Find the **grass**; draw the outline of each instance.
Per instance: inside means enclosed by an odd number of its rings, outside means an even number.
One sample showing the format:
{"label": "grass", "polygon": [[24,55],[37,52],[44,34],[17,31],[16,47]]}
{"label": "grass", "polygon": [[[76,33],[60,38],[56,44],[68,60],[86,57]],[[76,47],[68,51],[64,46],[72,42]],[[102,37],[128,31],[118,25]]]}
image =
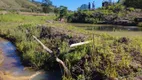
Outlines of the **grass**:
{"label": "grass", "polygon": [[7,22],[5,23],[9,22],[20,23],[38,23],[36,24],[40,23],[43,24],[41,23],[47,21],[45,20],[50,20],[55,18],[55,17],[51,15],[50,17],[50,15],[46,17],[47,16],[29,16],[31,15],[27,16],[21,15],[10,13],[12,14],[1,15],[0,18],[0,22]]}
{"label": "grass", "polygon": [[[5,15],[0,15],[0,35],[7,38],[12,39],[13,39],[15,44],[17,48],[21,53],[19,53],[19,57],[20,56],[23,63],[27,66],[31,66],[36,69],[43,69],[47,70],[52,68],[52,70],[54,66],[56,70],[59,66],[55,61],[55,60],[48,55],[42,48],[32,37],[32,35],[34,35],[38,37],[44,44],[52,50],[54,51],[54,54],[64,61],[70,70],[72,74],[72,76],[68,78],[64,75],[62,80],[83,79],[90,80],[94,80],[110,78],[114,79],[115,78],[132,80],[129,78],[134,78],[140,75],[141,75],[142,69],[141,61],[142,57],[142,37],[138,36],[132,37],[125,37],[115,36],[109,35],[105,33],[101,34],[97,32],[85,30],[81,28],[75,27],[71,25],[64,23],[60,23],[56,22],[52,24],[51,23],[47,23],[44,21],[49,20],[50,20],[56,17],[52,16],[45,16],[47,17],[39,16],[26,16],[14,14],[7,14]],[[69,42],[79,42],[82,40],[91,40],[95,41],[90,44],[85,45],[73,48],[69,48]],[[87,37],[87,39],[82,39],[82,37]],[[43,24],[46,26],[40,25],[38,24]],[[93,33],[94,34],[94,38],[92,38]]]}
{"label": "grass", "polygon": [[13,10],[17,9],[16,10],[22,9],[20,10],[24,9],[22,10],[26,9],[24,10],[30,10],[32,8],[38,9],[37,5],[27,0],[9,0],[11,1],[7,0],[1,0],[0,3],[0,9],[4,9]]}
{"label": "grass", "polygon": [[110,31],[95,31],[95,33],[100,34],[104,34],[105,33],[113,36],[126,37],[138,37],[142,36],[142,32],[140,31],[114,31],[116,32],[112,31],[108,32]]}

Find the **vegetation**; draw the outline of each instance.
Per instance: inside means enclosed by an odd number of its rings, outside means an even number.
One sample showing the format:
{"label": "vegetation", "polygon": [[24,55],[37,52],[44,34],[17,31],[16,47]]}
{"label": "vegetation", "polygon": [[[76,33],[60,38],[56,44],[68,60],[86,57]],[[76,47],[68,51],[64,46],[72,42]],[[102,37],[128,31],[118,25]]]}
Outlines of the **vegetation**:
{"label": "vegetation", "polygon": [[50,0],[43,0],[42,5],[41,4],[43,12],[46,13],[53,12],[53,8],[52,3]]}
{"label": "vegetation", "polygon": [[33,0],[29,1],[31,0],[9,0],[11,1],[7,0],[1,0],[0,3],[0,10],[13,11],[18,12],[16,11],[20,12],[18,11],[27,12],[38,12],[43,13],[41,12],[47,13],[55,11],[54,10],[54,6],[53,6],[51,1],[49,0],[42,0],[42,2],[37,2]]}
{"label": "vegetation", "polygon": [[[52,15],[46,16],[35,16],[27,15],[29,16],[20,15],[15,12],[9,12],[6,14],[0,15],[0,36],[8,39],[12,41],[16,46],[23,65],[32,67],[37,70],[44,69],[45,71],[50,70],[61,68],[59,64],[56,62],[55,58],[51,57],[47,52],[43,50],[41,46],[34,40],[33,35],[37,37],[41,41],[50,49],[52,50],[55,57],[58,57],[65,62],[66,65],[69,69],[71,73],[71,76],[67,76],[67,75],[63,73],[62,80],[107,80],[105,79],[112,80],[116,79],[121,80],[134,80],[138,78],[142,75],[142,37],[136,36],[138,37],[121,37],[109,35],[105,33],[104,34],[100,34],[96,32],[87,30],[64,23],[55,22],[47,23],[49,21],[58,18],[62,21],[66,18],[68,19],[68,22],[92,23],[99,23],[110,22],[128,19],[128,20],[133,22],[136,16],[131,16],[135,10],[134,6],[129,6],[129,7],[119,4],[112,5],[94,10],[91,10],[91,3],[89,3],[88,10],[80,10],[80,9],[76,12],[71,12],[67,10],[67,7],[62,6],[54,8],[54,12],[56,16]],[[43,0],[42,5],[43,12],[47,13],[52,12],[53,6],[51,0]],[[71,49],[70,45],[76,43],[84,41],[92,41],[89,43],[84,45],[73,47]],[[142,26],[141,21],[137,26]],[[135,8],[141,8],[138,4],[137,7]],[[126,5],[127,0],[123,3]],[[141,10],[136,12],[141,13]],[[0,75],[4,73],[0,73]]]}
{"label": "vegetation", "polygon": [[59,18],[61,19],[67,16],[67,7],[63,6],[60,6],[59,10],[60,10]]}
{"label": "vegetation", "polygon": [[0,9],[9,10],[14,10],[14,11],[18,10],[25,11],[29,11],[29,12],[33,10],[37,11],[41,9],[40,8],[37,4],[32,3],[27,0],[9,0],[11,1],[7,0],[1,0],[0,3]]}
{"label": "vegetation", "polygon": [[[142,67],[142,60],[141,62],[142,56],[142,41],[141,43],[142,38],[140,37],[131,38],[123,37],[115,37],[105,34],[94,34],[95,38],[91,37],[90,38],[88,37],[93,35],[92,32],[87,31],[67,24],[63,24],[57,23],[53,25],[53,24],[45,24],[45,21],[55,17],[51,16],[46,17],[38,16],[26,16],[15,14],[7,14],[5,15],[0,15],[0,35],[6,38],[12,39],[17,48],[21,53],[19,53],[20,56],[23,63],[36,69],[43,69],[47,70],[52,68],[57,69],[57,65],[59,67],[58,63],[55,62],[54,58],[51,58],[33,38],[32,35],[34,35],[40,39],[44,44],[52,50],[54,51],[54,54],[64,61],[70,70],[73,76],[66,78],[65,74],[63,77],[64,80],[70,79],[79,79],[77,80],[84,79],[88,80],[101,79],[109,79],[107,78],[116,79],[114,78],[123,79],[130,79],[128,80],[134,79],[140,75],[141,75]],[[69,48],[69,45],[75,43],[82,41],[86,41],[84,40],[92,40],[93,42],[85,45],[72,48]],[[44,26],[37,25],[42,23],[46,25]],[[21,24],[18,23],[20,22]],[[10,25],[7,24],[12,24]]]}
{"label": "vegetation", "polygon": [[141,3],[142,5],[142,0],[130,0],[132,1],[128,0],[125,0],[124,5],[128,6],[126,7],[131,7],[138,8],[142,9]]}
{"label": "vegetation", "polygon": [[141,27],[142,27],[142,22],[138,23],[138,26]]}
{"label": "vegetation", "polygon": [[[72,21],[70,22],[74,22],[87,23],[101,23],[106,21],[110,21],[110,22],[117,18],[118,17],[122,17],[125,9],[125,7],[119,4],[115,4],[117,5],[114,5],[106,7],[100,8],[96,10],[91,11],[89,10],[83,10],[75,12],[72,16],[70,20]],[[111,17],[107,17],[110,16],[111,15]]]}
{"label": "vegetation", "polygon": [[132,6],[127,7],[127,6],[117,3],[113,5],[110,5],[106,7],[99,8],[95,10],[84,10],[78,9],[78,11],[73,13],[74,14],[72,14],[67,18],[68,20],[68,22],[79,23],[85,23],[100,24],[114,24],[121,25],[125,25],[129,26],[127,25],[136,26],[137,24],[137,22],[135,22],[136,17],[137,18],[141,18],[141,9],[136,9]]}

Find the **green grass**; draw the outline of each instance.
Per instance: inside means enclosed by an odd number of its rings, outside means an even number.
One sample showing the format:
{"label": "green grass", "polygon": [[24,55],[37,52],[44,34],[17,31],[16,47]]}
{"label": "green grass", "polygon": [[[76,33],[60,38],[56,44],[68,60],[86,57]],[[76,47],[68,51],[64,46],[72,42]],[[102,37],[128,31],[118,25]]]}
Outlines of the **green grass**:
{"label": "green grass", "polygon": [[37,5],[27,0],[1,0],[0,3],[0,9],[6,9],[11,10],[9,9],[13,10],[17,10],[21,9],[30,10],[30,8],[36,8],[37,9],[38,8]]}
{"label": "green grass", "polygon": [[51,15],[50,17],[50,15],[46,17],[47,16],[30,16],[32,15],[26,16],[27,15],[23,16],[25,15],[21,15],[10,13],[12,14],[0,15],[0,22],[12,22],[10,23],[14,22],[17,23],[15,22],[20,23],[29,23],[27,22],[32,23],[38,23],[36,24],[43,22],[45,22],[47,20],[51,20],[55,18],[55,17]]}
{"label": "green grass", "polygon": [[[69,79],[72,80],[72,78],[77,79],[84,79],[91,80],[94,76],[99,75],[100,77],[98,78],[111,78],[126,79],[131,80],[128,78],[133,78],[137,76],[141,75],[142,69],[141,61],[142,57],[142,38],[141,36],[127,37],[121,37],[125,34],[120,34],[121,36],[118,36],[119,33],[115,32],[111,35],[104,33],[103,34],[98,32],[85,30],[81,28],[75,27],[69,24],[56,22],[52,24],[46,23],[46,20],[50,20],[56,18],[53,16],[26,16],[14,14],[8,14],[4,15],[0,15],[0,33],[3,37],[11,39],[15,39],[15,41],[13,41],[20,52],[19,55],[20,56],[23,63],[36,69],[43,69],[47,70],[51,67],[55,67],[55,68],[59,67],[56,65],[58,65],[55,61],[55,59],[51,58],[33,38],[32,35],[34,35],[38,37],[44,44],[52,50],[53,50],[55,55],[59,56],[59,58],[63,60],[71,71],[72,75],[76,77],[72,77],[66,78],[66,76],[63,76],[63,79],[65,80]],[[91,36],[86,40],[93,40],[95,41],[90,44],[73,48],[69,48],[68,41],[67,37],[68,38],[72,38],[78,34],[80,35]],[[47,34],[53,36],[52,31],[57,31],[59,35],[60,33],[61,28],[63,30],[62,35],[66,35],[62,41],[59,37],[54,36],[54,38],[47,38],[45,37],[46,35],[41,36],[41,33]],[[42,25],[45,25],[45,29],[42,31],[40,30],[44,27]],[[55,30],[50,31],[51,26]],[[58,50],[56,49],[60,49],[60,54],[58,54]],[[94,38],[92,38],[93,33],[94,34]],[[113,34],[116,33],[117,37]],[[30,31],[27,34],[26,31]],[[127,35],[130,34],[129,31]],[[84,72],[79,72],[82,71]]]}

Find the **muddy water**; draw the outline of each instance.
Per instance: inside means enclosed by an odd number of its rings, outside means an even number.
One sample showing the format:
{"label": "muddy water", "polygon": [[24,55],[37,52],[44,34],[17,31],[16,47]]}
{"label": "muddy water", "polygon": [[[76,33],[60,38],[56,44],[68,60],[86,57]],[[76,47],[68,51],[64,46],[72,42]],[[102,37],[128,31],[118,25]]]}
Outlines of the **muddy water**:
{"label": "muddy water", "polygon": [[[36,73],[36,71],[30,70],[24,70],[24,66],[21,64],[20,59],[17,54],[16,49],[16,47],[10,42],[6,40],[0,40],[0,49],[2,50],[4,57],[4,61],[0,66],[0,71],[4,71],[8,72],[12,75],[16,77],[17,76],[29,76],[35,73]],[[43,74],[41,74],[35,77],[33,80],[61,80],[61,76],[60,69],[59,71],[43,72]]]}

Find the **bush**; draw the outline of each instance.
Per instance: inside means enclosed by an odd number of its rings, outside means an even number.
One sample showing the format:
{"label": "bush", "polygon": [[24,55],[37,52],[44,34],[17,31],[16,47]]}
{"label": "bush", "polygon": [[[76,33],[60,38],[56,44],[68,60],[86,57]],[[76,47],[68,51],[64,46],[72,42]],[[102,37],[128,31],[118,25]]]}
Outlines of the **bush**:
{"label": "bush", "polygon": [[135,11],[135,8],[131,7],[127,8],[129,11]]}
{"label": "bush", "polygon": [[138,26],[141,27],[142,27],[142,22],[138,23]]}

